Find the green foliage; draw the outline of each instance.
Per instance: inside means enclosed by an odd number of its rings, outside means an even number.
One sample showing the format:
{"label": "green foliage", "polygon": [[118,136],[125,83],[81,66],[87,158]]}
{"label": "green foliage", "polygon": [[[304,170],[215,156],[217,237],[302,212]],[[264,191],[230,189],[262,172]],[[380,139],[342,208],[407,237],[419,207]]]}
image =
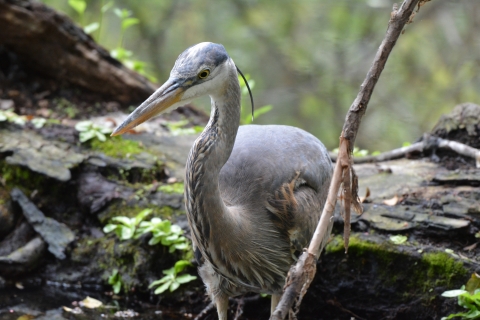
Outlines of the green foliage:
{"label": "green foliage", "polygon": [[68,3],[80,16],[83,16],[84,13],[86,8],[86,2],[83,0],[69,0]]}
{"label": "green foliage", "polygon": [[406,236],[400,235],[389,236],[390,239],[393,243],[398,245],[406,243],[408,239]]}
{"label": "green foliage", "polygon": [[[251,108],[250,102],[251,103],[249,92],[244,80],[242,76],[238,76],[242,94],[241,111],[242,115],[240,121],[243,125],[252,123],[253,119],[257,119],[258,117],[271,111],[273,107],[270,105],[266,105],[255,109],[253,115],[252,119]],[[249,74],[244,74],[252,92],[255,85],[255,80],[251,79]],[[249,107],[246,107],[246,103],[248,103]]]}
{"label": "green foliage", "polygon": [[183,235],[183,231],[180,226],[173,224],[168,220],[162,220],[161,218],[155,217],[148,221],[144,221],[146,217],[152,213],[153,209],[145,209],[132,218],[121,216],[117,216],[112,218],[109,223],[102,229],[106,233],[115,232],[121,240],[137,239],[143,235],[148,233],[152,233],[152,237],[149,241],[149,245],[155,245],[159,243],[169,248],[169,252],[172,253],[176,250],[186,250],[190,248],[188,241]]}
{"label": "green foliage", "polygon": [[168,122],[165,124],[168,129],[173,136],[186,135],[195,134],[203,131],[204,128],[200,126],[196,126],[188,128],[185,128],[186,125],[188,125],[189,121],[185,119],[180,121],[172,122]]}
{"label": "green foliage", "polygon": [[[123,44],[126,31],[131,27],[140,23],[140,20],[132,15],[131,11],[124,8],[114,8],[113,11],[116,16],[120,19],[121,25],[118,43],[116,48],[110,51],[111,56],[120,61],[128,68],[133,70],[146,77],[152,82],[156,82],[157,80],[153,75],[146,70],[147,64],[141,60],[132,59],[133,53],[130,51],[124,48]],[[90,34],[98,30],[97,41],[100,41],[101,32],[105,14],[113,5],[113,1],[109,1],[108,3],[101,5],[100,10],[99,20],[86,25],[85,20],[85,12],[87,8],[87,2],[84,0],[69,0],[68,2],[69,6],[75,10],[78,14],[80,23],[83,27],[85,33]]]}
{"label": "green foliage", "polygon": [[176,182],[176,183],[162,185],[157,188],[157,192],[158,191],[165,193],[172,194],[174,193],[181,194],[184,192],[184,184],[180,182]]}
{"label": "green foliage", "polygon": [[112,218],[110,223],[106,225],[103,229],[104,232],[107,233],[114,231],[121,240],[125,240],[132,239],[136,232],[137,227],[142,221],[145,217],[152,213],[153,209],[144,209],[138,214],[134,217],[130,218],[123,216],[118,216]]}
{"label": "green foliage", "polygon": [[31,121],[32,125],[33,124],[36,129],[40,129],[41,128],[46,124],[48,120],[44,118],[40,117],[36,118],[33,118]]}
{"label": "green foliage", "polygon": [[[183,231],[180,226],[173,224],[168,220],[163,220],[159,218],[155,217],[148,221],[144,221],[146,217],[152,213],[153,209],[145,209],[132,218],[121,216],[113,217],[107,225],[102,229],[106,233],[115,232],[121,240],[137,239],[143,235],[149,233],[153,234],[148,245],[156,245],[160,243],[164,246],[169,248],[169,253],[173,253],[176,250],[184,251],[190,249],[189,240],[183,236]],[[165,277],[150,284],[150,287],[160,286],[155,290],[155,294],[159,294],[169,289],[171,292],[177,289],[182,283],[187,283],[197,278],[188,274],[179,275],[190,263],[184,260],[179,260],[173,268],[163,271]],[[118,294],[123,286],[123,281],[117,269],[114,269],[111,276],[108,279],[108,283],[112,285],[115,293]]]}
{"label": "green foliage", "polygon": [[130,51],[125,49],[123,45],[125,34],[128,29],[133,26],[139,24],[140,20],[137,18],[131,16],[132,12],[126,9],[114,8],[114,12],[117,17],[121,19],[121,29],[118,46],[110,52],[111,56],[122,62],[126,66],[131,69],[146,77],[153,82],[157,82],[157,79],[152,75],[146,71],[146,63],[142,61],[138,60],[132,59],[133,53]]}
{"label": "green foliage", "polygon": [[144,234],[151,232],[153,237],[149,241],[149,245],[155,245],[160,243],[164,246],[169,247],[169,252],[172,253],[176,250],[185,250],[189,249],[189,244],[187,239],[183,235],[183,230],[177,225],[173,224],[168,220],[163,220],[159,218],[153,218],[149,221],[142,221],[139,227],[135,236],[137,238]]}
{"label": "green foliage", "polygon": [[94,124],[90,121],[80,121],[75,125],[75,129],[80,132],[79,138],[82,143],[87,141],[91,139],[97,138],[100,141],[105,142],[106,138],[105,134],[109,134],[113,131],[109,128],[104,127]]}
{"label": "green foliage", "polygon": [[178,260],[172,268],[161,271],[166,275],[159,280],[152,282],[149,286],[149,288],[157,287],[154,292],[156,294],[160,294],[164,292],[168,289],[172,292],[176,290],[182,284],[187,283],[191,281],[196,279],[197,277],[189,274],[185,274],[179,275],[187,266],[191,266],[190,262],[183,260]]}
{"label": "green foliage", "polygon": [[111,275],[108,279],[108,283],[113,286],[113,291],[115,294],[119,294],[123,285],[123,283],[121,275],[119,273],[118,269],[114,269]]}
{"label": "green foliage", "polygon": [[[188,241],[183,235],[183,230],[177,225],[173,224],[168,220],[163,220],[159,218],[153,218],[149,221],[142,221],[154,210],[149,209],[145,209],[131,219],[123,216],[113,217],[110,223],[105,226],[103,230],[106,233],[114,231],[121,240],[126,240],[134,238],[138,238],[144,234],[151,233],[152,237],[149,242],[150,246],[160,243],[164,246],[169,247],[169,252],[172,253],[176,250],[186,250],[190,248]],[[196,277],[186,274],[178,276],[178,273],[182,272],[185,267],[189,265],[189,261],[179,260],[173,268],[162,271],[166,276],[159,280],[152,283],[149,287],[159,286],[155,291],[156,294],[160,294],[170,288],[170,291],[174,291],[183,283],[196,279]],[[113,287],[115,293],[120,292],[122,285],[122,280],[116,268],[108,280]]]}
{"label": "green foliage", "polygon": [[460,290],[452,290],[443,292],[441,296],[449,298],[457,297],[458,301],[458,305],[468,310],[469,311],[452,314],[446,317],[443,317],[442,320],[452,319],[458,317],[462,319],[480,319],[480,276],[474,273],[468,281],[466,286],[462,286]]}
{"label": "green foliage", "polygon": [[21,116],[17,114],[12,110],[14,109],[8,109],[6,110],[0,110],[0,122],[6,121],[12,123],[23,126],[26,122],[26,118],[25,116]]}

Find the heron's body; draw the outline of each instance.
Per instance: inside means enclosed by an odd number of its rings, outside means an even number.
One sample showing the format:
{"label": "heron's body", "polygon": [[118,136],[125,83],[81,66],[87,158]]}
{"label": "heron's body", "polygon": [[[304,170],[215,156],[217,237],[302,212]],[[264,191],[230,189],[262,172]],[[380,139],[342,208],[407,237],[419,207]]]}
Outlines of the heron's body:
{"label": "heron's body", "polygon": [[272,308],[277,304],[287,273],[297,254],[308,245],[320,217],[327,193],[332,171],[330,159],[324,146],[318,139],[301,129],[285,126],[260,126],[252,125],[239,127],[240,115],[240,89],[235,65],[221,45],[202,43],[188,49],[179,56],[168,81],[133,113],[113,134],[121,133],[161,111],[204,94],[209,94],[212,102],[210,121],[191,149],[186,168],[185,195],[187,213],[200,274],[211,297],[216,303],[220,320],[227,319],[228,298],[248,292],[272,293]]}
{"label": "heron's body", "polygon": [[[287,271],[294,261],[294,257],[307,246],[320,217],[330,177],[330,171],[325,169],[330,167],[330,160],[323,145],[312,135],[300,129],[287,126],[265,126],[252,125],[240,127],[236,139],[232,153],[220,172],[218,180],[218,188],[229,215],[211,223],[207,228],[212,231],[207,246],[212,257],[206,261],[199,256],[200,273],[212,294],[219,294],[233,296],[253,291],[274,294],[281,294]],[[224,238],[231,241],[217,241]],[[205,210],[208,215],[209,210],[208,205]],[[216,261],[213,265],[210,261]]]}

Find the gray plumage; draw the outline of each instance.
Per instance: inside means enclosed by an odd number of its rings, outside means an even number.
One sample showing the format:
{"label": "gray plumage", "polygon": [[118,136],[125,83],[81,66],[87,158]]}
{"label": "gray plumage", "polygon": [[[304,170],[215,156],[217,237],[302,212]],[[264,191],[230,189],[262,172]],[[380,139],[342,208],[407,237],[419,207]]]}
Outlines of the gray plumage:
{"label": "gray plumage", "polygon": [[327,151],[321,142],[312,135],[298,128],[276,125],[261,126],[253,125],[239,127],[240,115],[240,89],[235,65],[221,44],[201,43],[188,49],[179,56],[167,82],[132,114],[113,134],[120,133],[160,112],[205,94],[209,94],[212,102],[210,121],[192,147],[186,164],[185,196],[187,215],[192,234],[195,256],[200,265],[199,271],[209,294],[216,304],[220,320],[227,320],[228,298],[248,292],[272,293],[272,311],[278,302],[289,269],[296,257],[308,244],[318,223],[327,194],[332,172],[331,162]]}

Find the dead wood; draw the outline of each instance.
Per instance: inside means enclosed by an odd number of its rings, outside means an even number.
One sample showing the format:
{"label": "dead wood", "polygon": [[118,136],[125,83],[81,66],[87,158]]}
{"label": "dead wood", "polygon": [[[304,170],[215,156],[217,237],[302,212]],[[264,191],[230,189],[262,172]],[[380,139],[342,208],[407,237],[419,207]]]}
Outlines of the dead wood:
{"label": "dead wood", "polygon": [[356,158],[354,159],[354,163],[358,164],[362,163],[379,162],[397,159],[399,158],[406,157],[408,154],[424,152],[437,149],[446,149],[463,156],[475,159],[476,167],[480,169],[480,150],[471,147],[465,144],[436,137],[429,134],[425,134],[422,140],[411,145],[385,152],[375,156],[368,156]]}
{"label": "dead wood", "polygon": [[[332,218],[341,181],[343,185],[346,221],[350,216],[349,208],[351,203],[355,208],[360,208],[356,188],[358,184],[353,170],[351,156],[357,132],[375,86],[385,65],[389,55],[406,24],[411,21],[413,12],[419,1],[415,0],[405,0],[398,10],[395,4],[392,12],[385,37],[378,50],[373,63],[362,85],[361,89],[348,112],[340,138],[339,156],[334,171],[326,203],[322,215],[307,252],[303,253],[299,261],[306,260],[305,255],[317,255],[323,242],[326,237],[329,221]],[[302,281],[302,293],[306,291],[315,274],[306,270],[312,270],[315,260],[310,258],[310,263],[302,267],[297,265],[293,266],[287,279],[283,295],[271,319],[282,319],[286,317],[285,309],[289,310],[297,296],[301,302],[302,294],[298,291],[299,285],[295,281]],[[345,246],[348,246],[349,226],[345,226]],[[420,1],[422,4],[427,1]]]}
{"label": "dead wood", "polygon": [[108,99],[126,104],[134,104],[142,101],[152,93],[155,88],[148,80],[123,66],[119,61],[113,59],[107,51],[95,43],[91,37],[85,33],[66,16],[55,11],[41,3],[28,0],[0,0],[0,44],[15,53],[24,64],[37,72],[58,80],[62,80],[99,94]]}

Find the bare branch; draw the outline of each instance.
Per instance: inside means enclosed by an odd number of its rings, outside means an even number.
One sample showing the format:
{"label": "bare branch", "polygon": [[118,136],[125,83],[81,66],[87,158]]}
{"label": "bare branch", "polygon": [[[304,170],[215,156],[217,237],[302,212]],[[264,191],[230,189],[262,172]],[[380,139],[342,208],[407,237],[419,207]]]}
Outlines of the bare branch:
{"label": "bare branch", "polygon": [[382,153],[376,156],[366,156],[353,159],[356,164],[362,163],[379,162],[391,160],[403,157],[410,153],[417,152],[422,152],[430,150],[433,148],[446,149],[450,150],[458,154],[475,159],[477,168],[480,168],[480,150],[459,142],[448,140],[425,134],[423,140],[408,146]]}
{"label": "bare branch", "polygon": [[[378,50],[373,63],[366,77],[356,98],[351,106],[347,115],[340,139],[339,151],[326,203],[323,210],[322,215],[307,252],[302,255],[296,265],[291,268],[287,279],[284,293],[271,319],[284,319],[293,304],[293,300],[300,295],[298,302],[306,291],[314,276],[316,270],[312,266],[315,262],[314,257],[318,257],[328,235],[328,227],[333,214],[341,183],[343,183],[345,205],[345,216],[348,220],[350,204],[359,209],[361,208],[357,200],[356,188],[357,182],[352,167],[351,153],[361,120],[365,112],[374,88],[386,63],[388,57],[404,27],[413,18],[412,14],[419,0],[405,0],[399,8],[393,8],[385,37]],[[350,230],[348,225],[345,230],[347,239]],[[297,310],[300,305],[297,303]],[[346,198],[345,193],[349,193]]]}

